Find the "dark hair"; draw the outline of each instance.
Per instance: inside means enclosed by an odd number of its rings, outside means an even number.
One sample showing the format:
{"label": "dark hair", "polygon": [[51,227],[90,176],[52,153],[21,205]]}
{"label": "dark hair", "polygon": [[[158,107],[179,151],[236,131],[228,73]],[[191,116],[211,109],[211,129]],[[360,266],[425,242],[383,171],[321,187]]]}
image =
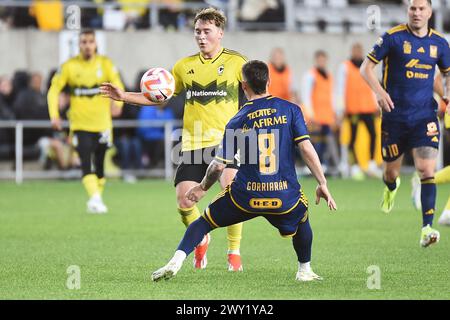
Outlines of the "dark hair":
{"label": "dark hair", "polygon": [[83,35],[91,35],[95,36],[95,30],[91,29],[85,29],[81,31],[80,32],[80,38]]}
{"label": "dark hair", "polygon": [[317,50],[314,55],[315,58],[317,58],[321,56],[327,57],[327,53],[323,50]]}
{"label": "dark hair", "polygon": [[267,65],[263,61],[255,60],[251,60],[244,64],[242,68],[243,77],[245,82],[247,82],[249,86],[255,94],[262,94],[266,93],[266,89],[267,83],[269,79],[269,70]]}

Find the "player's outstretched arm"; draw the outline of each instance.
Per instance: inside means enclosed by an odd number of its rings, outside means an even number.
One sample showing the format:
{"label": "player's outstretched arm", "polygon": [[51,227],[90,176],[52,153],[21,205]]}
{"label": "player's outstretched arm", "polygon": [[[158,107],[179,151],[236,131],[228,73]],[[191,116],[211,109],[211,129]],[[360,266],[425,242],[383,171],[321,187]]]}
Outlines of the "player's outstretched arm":
{"label": "player's outstretched arm", "polygon": [[157,105],[157,104],[145,98],[143,94],[139,92],[126,92],[117,86],[110,83],[103,83],[100,87],[100,92],[104,97],[108,97],[114,100],[118,101],[122,101],[129,104],[137,105],[142,106]]}
{"label": "player's outstretched arm", "polygon": [[201,183],[193,187],[186,193],[186,197],[191,201],[196,202],[200,201],[201,198],[203,198],[207,191],[220,177],[222,173],[226,166],[226,165],[219,162],[215,160],[213,160],[208,167],[205,175]]}
{"label": "player's outstretched arm", "polygon": [[321,197],[325,200],[330,210],[336,210],[337,208],[336,204],[328,189],[326,179],[323,172],[319,158],[313,146],[309,140],[305,140],[298,143],[299,148],[302,156],[306,164],[317,181],[318,185],[316,189],[316,204],[319,204]]}
{"label": "player's outstretched arm", "polygon": [[375,68],[376,64],[372,61],[366,58],[362,64],[360,68],[360,72],[362,76],[374,92],[376,95],[378,104],[380,108],[387,112],[391,112],[394,108],[394,104],[389,95],[383,88],[380,84],[378,80],[377,76],[375,72]]}

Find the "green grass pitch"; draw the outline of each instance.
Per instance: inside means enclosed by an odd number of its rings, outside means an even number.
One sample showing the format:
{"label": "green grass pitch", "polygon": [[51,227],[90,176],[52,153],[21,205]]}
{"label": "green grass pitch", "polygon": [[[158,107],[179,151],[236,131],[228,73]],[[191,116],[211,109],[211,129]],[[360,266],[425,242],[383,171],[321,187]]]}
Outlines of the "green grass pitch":
{"label": "green grass pitch", "polygon": [[[177,277],[169,281],[153,283],[149,280],[151,272],[164,265],[172,255],[185,229],[176,210],[174,189],[171,183],[163,181],[142,181],[132,185],[110,180],[105,192],[104,199],[110,210],[107,215],[90,215],[85,212],[86,197],[80,182],[25,182],[21,187],[7,181],[0,184],[0,299],[263,299],[450,299],[450,228],[435,225],[441,231],[441,242],[434,247],[423,249],[419,247],[421,214],[413,209],[410,198],[409,177],[405,176],[393,212],[387,215],[378,210],[383,184],[375,179],[358,182],[331,180],[329,184],[338,204],[338,211],[331,215],[323,203],[318,206],[312,203],[315,184],[312,179],[302,179],[303,185],[310,202],[310,218],[314,233],[312,266],[315,272],[324,277],[324,282],[299,283],[294,280],[297,267],[296,258],[290,240],[281,238],[276,230],[263,219],[259,218],[245,223],[241,250],[244,266],[244,273],[231,273],[226,270],[226,230],[214,230],[208,256],[209,264],[206,270],[193,270],[191,255]],[[80,290],[66,288],[68,266],[80,267]],[[376,265],[380,270],[381,289],[367,289],[368,267]],[[436,221],[450,192],[450,186],[439,186]],[[218,190],[216,186],[200,204],[201,210]]]}

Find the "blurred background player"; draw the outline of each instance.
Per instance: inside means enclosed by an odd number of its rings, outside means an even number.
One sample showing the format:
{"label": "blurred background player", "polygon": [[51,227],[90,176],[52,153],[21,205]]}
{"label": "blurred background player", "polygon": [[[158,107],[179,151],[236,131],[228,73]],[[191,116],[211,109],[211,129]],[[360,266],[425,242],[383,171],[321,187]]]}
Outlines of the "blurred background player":
{"label": "blurred background player", "polygon": [[[178,210],[182,221],[187,227],[201,216],[196,203],[184,197],[187,191],[202,180],[210,161],[207,157],[212,157],[221,141],[226,124],[238,111],[239,101],[239,85],[242,80],[241,67],[247,61],[242,55],[234,51],[223,48],[221,43],[224,33],[226,19],[223,13],[213,8],[207,8],[198,12],[194,20],[194,29],[195,39],[200,51],[196,54],[179,60],[173,67],[172,72],[176,82],[175,95],[179,94],[182,90],[186,90],[186,98],[183,122],[182,149],[182,160],[176,172],[175,182]],[[242,224],[228,226],[228,271],[243,271],[240,253],[240,245],[242,230]],[[155,105],[140,93],[125,92],[113,85],[105,83],[101,88],[102,92],[113,99],[139,105]],[[207,263],[206,251],[211,237],[208,233],[196,248],[194,256],[194,267],[200,269],[206,268]],[[220,178],[220,184],[223,189],[230,184],[237,172],[237,163],[227,166]],[[225,99],[220,96],[221,90],[226,92]]]}
{"label": "blurred background player", "polygon": [[361,121],[365,125],[369,134],[370,144],[370,156],[367,171],[368,175],[381,178],[382,173],[375,160],[376,135],[375,124],[378,109],[374,93],[362,77],[359,70],[364,59],[363,46],[359,43],[354,43],[351,49],[351,54],[350,58],[342,63],[339,68],[337,78],[337,87],[338,111],[341,111],[343,106],[345,119],[350,126],[350,132],[349,143],[342,146],[341,159],[342,168],[344,177],[350,175],[353,179],[360,180],[365,178],[360,166],[361,161],[357,156],[357,152],[355,144],[358,136],[358,127]]}
{"label": "blurred background player", "polygon": [[87,204],[87,210],[91,213],[107,213],[107,208],[102,199],[102,195],[106,180],[104,176],[104,161],[106,150],[112,143],[112,121],[111,117],[120,115],[122,103],[115,102],[100,96],[99,85],[104,82],[110,82],[123,89],[123,85],[118,72],[109,58],[97,54],[97,46],[94,30],[85,30],[79,34],[79,44],[80,54],[64,63],[53,77],[47,98],[50,118],[54,129],[61,131],[62,127],[58,104],[59,93],[66,86],[70,87],[70,108],[68,115],[72,137],[72,142],[78,153],[81,161],[82,181],[89,197]]}
{"label": "blurred background player", "polygon": [[[152,127],[146,127],[144,126],[137,129],[138,136],[142,145],[142,150],[144,154],[148,155],[149,168],[156,167],[164,161],[164,128]],[[138,120],[159,120],[166,121],[175,119],[172,109],[161,105],[154,107],[145,107],[139,109]]]}
{"label": "blurred background player", "polygon": [[[20,120],[49,120],[49,115],[46,98],[43,92],[43,75],[37,72],[33,72],[26,76],[27,80],[27,86],[18,93],[13,105],[15,119]],[[25,154],[32,155],[34,149],[39,153],[39,161],[44,168],[47,168],[50,155],[54,157],[61,169],[64,165],[64,145],[62,141],[53,136],[51,129],[42,128],[24,129],[23,141]]]}
{"label": "blurred background player", "polygon": [[269,87],[269,91],[271,95],[275,96],[293,103],[299,104],[299,98],[297,92],[295,88],[295,83],[293,78],[293,74],[291,69],[287,63],[284,50],[278,47],[273,49],[270,55],[270,59],[268,65],[270,78]]}
{"label": "blurred background player", "polygon": [[330,159],[335,171],[339,163],[339,158],[337,145],[334,134],[334,130],[336,125],[336,117],[334,104],[333,83],[333,75],[327,70],[328,57],[325,51],[320,50],[315,52],[315,66],[304,76],[303,83],[303,100],[306,112],[311,115],[310,124],[310,129],[312,136],[312,141],[326,173],[334,172],[330,169]]}
{"label": "blurred background player", "polygon": [[[450,134],[450,114],[445,111],[447,107],[449,102],[448,96],[444,95],[444,88],[442,78],[439,73],[435,79],[434,88],[435,91],[440,98],[440,112],[444,118],[445,134]],[[417,210],[421,210],[421,185],[419,176],[415,173],[412,179],[412,198],[414,206]],[[447,166],[442,169],[436,172],[435,177],[435,181],[436,185],[450,183],[450,166]],[[442,213],[437,222],[442,225],[450,226],[450,195]]]}
{"label": "blurred background player", "polygon": [[[243,66],[243,89],[248,101],[227,125],[219,153],[211,163],[201,183],[192,187],[185,196],[192,201],[198,202],[218,179],[228,163],[233,163],[236,152],[242,161],[234,182],[218,195],[206,209],[204,215],[189,226],[173,257],[167,265],[152,274],[152,281],[167,280],[174,276],[181,268],[184,260],[207,233],[214,229],[262,216],[278,229],[281,236],[291,238],[298,260],[298,270],[295,280],[302,281],[323,280],[311,268],[312,231],[308,219],[308,203],[297,180],[295,168],[295,146],[298,146],[307,165],[319,184],[316,190],[316,204],[324,197],[330,210],[336,210],[336,205],[327,187],[327,182],[323,173],[318,156],[309,140],[309,134],[299,106],[273,96],[268,93],[269,70],[265,62],[253,60]],[[247,133],[250,142],[240,144],[236,138]],[[263,204],[269,199],[279,205]],[[252,161],[253,155],[261,155],[253,158],[257,161]]]}
{"label": "blurred background player", "polygon": [[[446,91],[450,91],[450,48],[448,42],[439,34],[427,26],[432,14],[431,0],[410,0],[408,8],[408,23],[396,26],[384,34],[378,41],[361,66],[361,71],[364,77],[376,94],[378,103],[383,110],[382,117],[382,152],[385,163],[384,176],[385,187],[381,210],[387,213],[392,210],[396,193],[400,185],[400,172],[404,152],[412,149],[415,167],[421,180],[421,202],[423,222],[420,243],[421,247],[426,247],[439,241],[440,233],[432,227],[435,209],[436,193],[436,186],[434,177],[439,143],[439,125],[436,112],[438,108],[437,103],[433,96],[434,76],[436,64],[446,78]],[[375,66],[383,59],[383,86],[380,85],[374,70]]]}
{"label": "blurred background player", "polygon": [[[12,99],[13,87],[12,82],[10,78],[5,76],[0,76],[0,121],[9,121],[14,119],[15,117],[12,105]],[[7,128],[0,128],[0,158],[7,158],[11,156],[14,150],[14,130]]]}

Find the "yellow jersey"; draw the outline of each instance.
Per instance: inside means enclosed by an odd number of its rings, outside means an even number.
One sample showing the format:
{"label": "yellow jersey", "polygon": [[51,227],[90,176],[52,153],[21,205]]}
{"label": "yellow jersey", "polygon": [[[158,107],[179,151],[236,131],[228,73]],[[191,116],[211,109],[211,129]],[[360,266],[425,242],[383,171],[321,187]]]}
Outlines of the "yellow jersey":
{"label": "yellow jersey", "polygon": [[175,96],[185,89],[186,97],[184,111],[182,139],[182,151],[196,150],[220,144],[227,122],[237,113],[239,106],[239,87],[242,80],[242,66],[248,60],[238,52],[222,48],[216,56],[210,59],[205,59],[200,53],[181,59],[173,66],[172,73],[175,79]]}
{"label": "yellow jersey", "polygon": [[[62,65],[52,79],[50,88],[47,96],[50,119],[55,119],[59,118],[58,98],[62,89],[67,85],[70,90],[70,108],[68,112],[68,118],[71,131],[78,130],[92,132],[102,132],[112,128],[111,109],[111,100],[100,95],[99,87],[102,82],[110,82],[123,89],[124,87],[117,70],[110,59],[104,56],[96,55],[90,60],[84,60],[80,54],[70,59]],[[124,105],[120,102],[116,102],[119,107]]]}

